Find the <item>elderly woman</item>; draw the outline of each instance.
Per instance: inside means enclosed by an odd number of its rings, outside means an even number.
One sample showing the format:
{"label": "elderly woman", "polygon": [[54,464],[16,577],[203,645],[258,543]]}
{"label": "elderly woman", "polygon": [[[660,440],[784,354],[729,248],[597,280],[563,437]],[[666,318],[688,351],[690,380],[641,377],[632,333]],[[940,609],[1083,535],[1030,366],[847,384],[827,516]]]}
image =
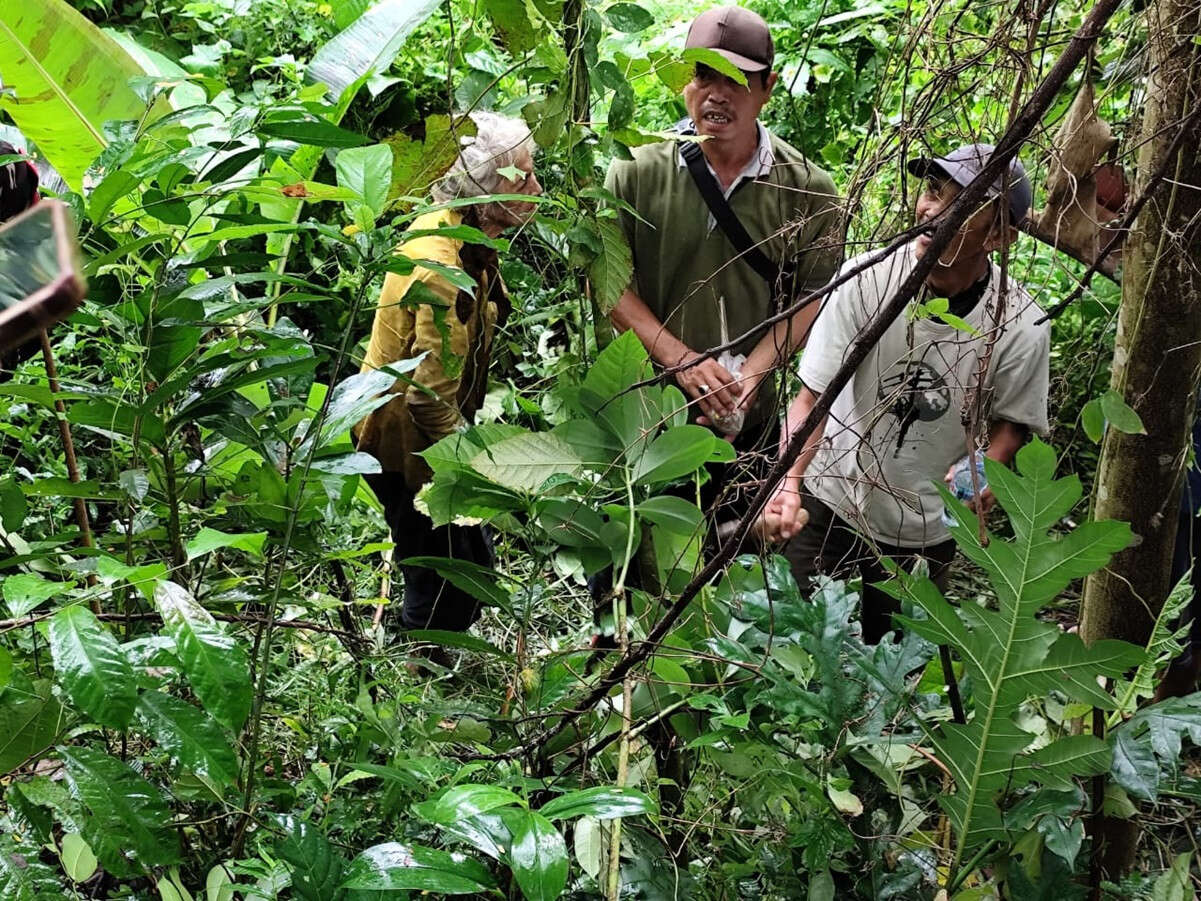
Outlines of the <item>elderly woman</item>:
{"label": "elderly woman", "polygon": [[[473,294],[457,289],[440,273],[419,263],[410,275],[388,274],[382,288],[363,369],[375,369],[426,354],[410,377],[413,384],[398,381],[391,390],[396,396],[355,427],[358,448],[378,458],[383,472],[365,477],[383,505],[399,558],[426,556],[452,557],[490,566],[493,556],[488,538],[480,527],[448,526],[433,528],[427,517],[413,509],[414,495],[432,475],[419,453],[472,420],[485,395],[493,331],[509,312],[494,251],[450,236],[420,232],[463,224],[474,226],[491,238],[528,220],[536,207],[533,202],[498,201],[428,213],[415,219],[397,251],[415,261],[425,260],[463,270],[477,282]],[[436,202],[494,194],[540,195],[542,189],[532,169],[533,144],[528,127],[519,120],[483,112],[471,113],[478,135],[464,139],[459,158],[432,191]],[[425,567],[404,567],[403,626],[408,629],[466,630],[479,614],[477,601]],[[435,314],[445,314],[446,347]]]}

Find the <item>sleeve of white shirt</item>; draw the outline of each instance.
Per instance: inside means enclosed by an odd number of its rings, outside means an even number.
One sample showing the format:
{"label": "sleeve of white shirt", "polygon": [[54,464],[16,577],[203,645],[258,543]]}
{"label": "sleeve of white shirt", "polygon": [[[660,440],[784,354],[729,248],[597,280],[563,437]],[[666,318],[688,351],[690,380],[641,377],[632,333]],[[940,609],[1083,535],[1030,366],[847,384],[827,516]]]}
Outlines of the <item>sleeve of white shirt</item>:
{"label": "sleeve of white shirt", "polygon": [[994,392],[990,414],[992,420],[1004,420],[1026,426],[1042,436],[1049,432],[1048,412],[1050,331],[1048,322],[1040,326],[1026,323],[998,361],[996,374],[993,382]]}
{"label": "sleeve of white shirt", "polygon": [[[861,314],[865,306],[863,292],[870,289],[870,281],[859,276],[843,283],[827,299],[815,320],[812,331],[800,360],[799,375],[805,386],[815,393],[823,392],[843,362],[850,346],[862,327]],[[856,261],[852,260],[845,266],[854,266]]]}

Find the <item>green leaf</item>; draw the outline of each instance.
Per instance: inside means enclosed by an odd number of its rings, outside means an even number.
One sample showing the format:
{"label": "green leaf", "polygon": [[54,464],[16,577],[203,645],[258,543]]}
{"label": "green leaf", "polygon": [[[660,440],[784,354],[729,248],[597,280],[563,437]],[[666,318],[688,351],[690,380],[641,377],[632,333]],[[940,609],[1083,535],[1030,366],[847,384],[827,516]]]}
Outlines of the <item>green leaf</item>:
{"label": "green leaf", "polygon": [[661,485],[693,474],[710,459],[716,439],[710,429],[697,425],[685,425],[672,428],[653,441],[639,460],[633,475],[635,485]]}
{"label": "green leaf", "polygon": [[1113,744],[1113,759],[1111,774],[1116,782],[1131,794],[1145,800],[1156,801],[1162,771],[1170,772],[1177,767],[1182,749],[1182,740],[1187,735],[1195,746],[1201,747],[1201,693],[1180,698],[1169,698],[1142,709],[1110,733]]}
{"label": "green leaf", "polygon": [[954,777],[955,792],[940,798],[959,837],[956,866],[966,851],[1006,834],[996,798],[1027,783],[1060,784],[1070,777],[1097,773],[1109,766],[1109,754],[1095,736],[1071,736],[1029,754],[1033,736],[1019,728],[1014,717],[1027,698],[1042,698],[1055,689],[1072,699],[1110,710],[1116,700],[1098,685],[1098,676],[1116,677],[1143,660],[1144,650],[1122,642],[1100,641],[1089,646],[1035,615],[1070,583],[1107,564],[1114,553],[1130,544],[1131,532],[1125,523],[1088,522],[1064,536],[1049,534],[1080,497],[1081,487],[1077,478],[1054,479],[1055,452],[1037,439],[1017,453],[1018,474],[990,460],[985,462],[989,483],[1011,522],[1015,537],[1007,541],[993,535],[981,544],[974,515],[940,486],[940,493],[960,523],[950,530],[966,557],[984,569],[997,596],[997,610],[970,603],[954,609],[927,578],[902,577],[903,590],[928,616],[924,619],[900,618],[906,628],[934,643],[950,646],[962,661],[972,686],[972,711],[967,724],[945,724],[932,736],[935,752]]}
{"label": "green leaf", "polygon": [[204,526],[194,538],[185,544],[186,557],[190,561],[219,549],[234,549],[243,551],[260,560],[263,556],[262,549],[267,536],[266,532],[231,534]]}
{"label": "green leaf", "polygon": [[[72,793],[90,812],[93,836],[103,836],[109,852],[137,862],[144,868],[169,865],[179,860],[178,841],[172,827],[172,813],[157,790],[125,764],[102,752],[90,748],[61,746],[56,750],[66,766],[67,780]],[[103,859],[104,851],[95,847],[94,837],[91,843]]]}
{"label": "green leaf", "polygon": [[342,856],[335,851],[324,834],[314,825],[289,817],[280,817],[280,823],[287,834],[275,844],[276,853],[292,868],[292,889],[299,901],[333,901],[345,896],[340,886],[345,874],[347,865]]}
{"label": "green leaf", "polygon": [[0,695],[0,776],[7,774],[51,745],[64,725],[63,708],[53,693],[50,680],[41,680],[35,683],[22,685],[10,684]]}
{"label": "green leaf", "polygon": [[467,818],[499,808],[521,804],[521,799],[509,790],[498,786],[484,785],[460,785],[451,787],[433,799],[413,805],[413,810],[422,818],[436,825],[443,826],[451,824],[462,818]]}
{"label": "green leaf", "polygon": [[626,2],[612,4],[605,12],[605,16],[616,31],[627,33],[637,33],[645,30],[654,24],[654,18],[652,14],[643,8],[635,4]]}
{"label": "green leaf", "polygon": [[589,275],[601,313],[607,314],[614,308],[629,285],[633,275],[633,262],[631,250],[625,235],[616,219],[602,218],[596,221],[596,229],[601,242],[602,250],[589,266]]}
{"label": "green leaf", "polygon": [[314,117],[270,119],[260,124],[257,129],[260,134],[317,147],[348,148],[356,148],[369,143],[367,138],[354,132],[344,129],[325,119]]}
{"label": "green leaf", "polygon": [[584,379],[581,400],[590,413],[596,413],[612,399],[635,383],[650,377],[651,369],[647,351],[633,330],[628,330],[620,335],[600,353]]}
{"label": "green leaf", "polygon": [[348,377],[334,387],[319,435],[312,435],[312,429],[294,456],[302,459],[307,453],[327,446],[340,438],[353,426],[375,409],[391,401],[391,396],[385,393],[397,382],[394,375],[382,370],[370,370]]}
{"label": "green leaf", "polygon": [[553,901],[559,897],[566,885],[569,863],[565,841],[553,824],[541,814],[523,810],[504,817],[512,832],[512,845],[507,856],[512,870],[524,897],[529,901]]}
{"label": "green leaf", "polygon": [[1087,402],[1081,410],[1081,424],[1088,438],[1096,443],[1100,442],[1104,433],[1105,419],[1100,400],[1095,398]]}
{"label": "green leaf", "polygon": [[473,562],[450,558],[422,556],[407,558],[401,561],[402,565],[420,566],[432,569],[441,576],[485,605],[499,608],[506,611],[511,609],[510,593],[500,585],[500,576],[496,571]]}
{"label": "green leaf", "polygon": [[556,543],[568,547],[588,548],[604,544],[601,532],[605,525],[599,514],[582,501],[574,499],[551,499],[540,503],[537,518],[539,524]]}
{"label": "green leaf", "polygon": [[1192,888],[1190,873],[1191,853],[1183,852],[1175,857],[1171,867],[1163,872],[1156,880],[1152,888],[1152,901],[1192,901],[1196,896]]}
{"label": "green leaf", "polygon": [[747,85],[746,75],[727,59],[715,50],[708,48],[688,48],[682,53],[681,58],[684,62],[694,65],[704,65],[732,79],[738,84],[743,86]]}
{"label": "green leaf", "polygon": [[238,767],[234,753],[217,723],[202,710],[182,700],[157,691],[144,691],[137,700],[138,718],[146,732],[178,762],[200,776],[220,786],[233,785],[237,781]]}
{"label": "green leaf", "polygon": [[154,601],[170,634],[176,642],[177,656],[193,690],[206,709],[216,720],[235,732],[240,729],[249,714],[252,696],[248,662],[245,654],[232,637],[223,631],[209,613],[195,601],[187,590],[172,582],[164,581],[155,587]]}
{"label": "green leaf", "polygon": [[1138,741],[1126,730],[1119,730],[1112,739],[1112,758],[1110,774],[1116,783],[1129,794],[1146,801],[1152,801],[1157,798],[1160,774],[1158,765],[1148,743]]}
{"label": "green leaf", "polygon": [[98,861],[87,842],[78,833],[70,832],[63,835],[59,855],[64,871],[73,882],[80,883],[90,878],[96,869]]}
{"label": "green leaf", "polygon": [[23,523],[28,510],[28,505],[24,495],[12,477],[6,477],[0,480],[0,526],[7,532],[12,533],[17,531]]}
{"label": "green leaf", "polygon": [[317,50],[309,64],[307,72],[311,80],[325,84],[335,98],[341,98],[348,88],[373,74],[385,71],[399,52],[409,34],[438,9],[442,0],[380,0],[340,33]]}
{"label": "green leaf", "polygon": [[386,204],[391,186],[393,157],[392,149],[386,144],[376,144],[371,146],[341,150],[335,161],[338,185],[352,191],[369,207],[376,218],[380,216]]}
{"label": "green leaf", "polygon": [[345,29],[354,21],[365,12],[370,5],[370,0],[332,0],[333,15],[334,23],[338,29]]}
{"label": "green leaf", "polygon": [[165,381],[182,363],[195,353],[200,338],[204,331],[205,310],[202,301],[179,294],[157,305],[151,318],[152,324],[147,361],[150,371],[159,382]]}
{"label": "green leaf", "polygon": [[673,534],[689,537],[702,535],[706,528],[702,512],[695,504],[682,498],[669,495],[661,495],[650,498],[638,505],[638,514],[660,528]]}
{"label": "green leaf", "polygon": [[471,460],[471,468],[477,473],[506,488],[518,491],[535,492],[549,478],[556,475],[577,473],[582,463],[574,451],[565,441],[552,434],[528,432],[505,439],[483,450]]}
{"label": "green leaf", "polygon": [[23,617],[49,598],[64,595],[74,587],[74,583],[50,581],[35,573],[21,573],[6,577],[2,584],[2,593],[9,610],[13,617]]}
{"label": "green leaf", "polygon": [[60,610],[49,622],[49,641],[57,678],[76,707],[87,716],[102,725],[119,730],[128,726],[137,703],[137,693],[133,671],[114,636],[85,606],[75,605]]}
{"label": "green leaf", "polygon": [[545,27],[545,20],[529,0],[485,0],[484,6],[496,30],[503,38],[506,47],[514,58],[518,58],[537,47],[541,27]]}
{"label": "green leaf", "polygon": [[451,853],[419,846],[390,842],[372,847],[359,854],[348,867],[343,887],[355,889],[383,891],[422,891],[454,895],[487,892],[496,888],[495,881],[487,869],[477,861],[457,853]]}
{"label": "green leaf", "polygon": [[31,0],[0,5],[0,59],[4,60],[3,78],[6,91],[0,94],[0,107],[28,139],[32,140],[74,192],[82,191],[84,173],[107,146],[103,125],[110,120],[138,120],[146,113],[146,105],[129,86],[129,79],[146,74],[133,58],[114,41],[62,0]]}
{"label": "green leaf", "polygon": [[432,629],[405,630],[406,637],[414,641],[441,645],[447,647],[452,647],[490,655],[495,655],[505,659],[512,659],[513,655],[490,642],[471,634],[456,631]]}
{"label": "green leaf", "polygon": [[635,789],[613,786],[600,786],[566,793],[548,802],[538,812],[549,820],[571,819],[587,815],[601,820],[658,813],[658,806],[649,796]]}
{"label": "green leaf", "polygon": [[218,864],[210,869],[206,878],[205,901],[234,901],[234,884],[224,865]]}
{"label": "green leaf", "polygon": [[1147,434],[1142,422],[1136,411],[1128,406],[1121,395],[1113,389],[1108,389],[1100,399],[1100,404],[1106,420],[1116,429],[1127,434]]}

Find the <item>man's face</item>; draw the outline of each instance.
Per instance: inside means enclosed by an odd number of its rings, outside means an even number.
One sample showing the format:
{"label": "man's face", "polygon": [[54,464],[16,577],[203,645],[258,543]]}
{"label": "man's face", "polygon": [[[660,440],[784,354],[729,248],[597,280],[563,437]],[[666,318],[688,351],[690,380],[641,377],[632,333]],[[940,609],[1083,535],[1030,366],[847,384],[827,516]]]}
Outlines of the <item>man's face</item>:
{"label": "man's face", "polygon": [[[940,256],[939,263],[944,267],[951,267],[962,260],[975,260],[980,254],[992,252],[999,244],[995,207],[990,203],[975,212],[960,229]],[[949,178],[932,174],[926,178],[922,193],[918,197],[916,208],[916,224],[934,223],[942,215],[961,190],[960,186]],[[922,257],[930,242],[930,236],[922,235],[915,240],[916,257]]]}
{"label": "man's face", "polygon": [[756,121],[759,113],[767,101],[777,78],[777,73],[770,73],[765,86],[761,73],[744,73],[748,84],[744,86],[704,65],[698,65],[693,79],[685,87],[683,92],[686,108],[696,127],[698,135],[707,136],[716,141],[744,139],[756,131]]}

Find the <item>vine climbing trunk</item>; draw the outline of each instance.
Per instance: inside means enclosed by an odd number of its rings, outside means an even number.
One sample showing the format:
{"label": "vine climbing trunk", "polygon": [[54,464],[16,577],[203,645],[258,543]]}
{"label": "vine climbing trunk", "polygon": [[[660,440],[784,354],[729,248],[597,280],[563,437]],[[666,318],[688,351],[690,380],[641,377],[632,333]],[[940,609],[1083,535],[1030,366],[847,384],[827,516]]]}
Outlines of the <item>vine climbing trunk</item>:
{"label": "vine climbing trunk", "polygon": [[[1154,187],[1127,240],[1111,385],[1140,416],[1146,433],[1132,434],[1109,428],[1104,438],[1094,494],[1094,517],[1128,521],[1138,539],[1086,582],[1082,602],[1080,634],[1087,643],[1113,637],[1144,645],[1170,589],[1170,569],[1201,358],[1201,158],[1201,119],[1192,114],[1201,104],[1201,7],[1192,0],[1158,0],[1148,6],[1148,81],[1135,195],[1141,194],[1158,170],[1168,174]],[[1093,897],[1099,897],[1102,878],[1115,878],[1132,865],[1139,835],[1135,822],[1107,817],[1097,812],[1089,827],[1093,840]],[[1099,801],[1103,791],[1098,783],[1093,796]]]}

